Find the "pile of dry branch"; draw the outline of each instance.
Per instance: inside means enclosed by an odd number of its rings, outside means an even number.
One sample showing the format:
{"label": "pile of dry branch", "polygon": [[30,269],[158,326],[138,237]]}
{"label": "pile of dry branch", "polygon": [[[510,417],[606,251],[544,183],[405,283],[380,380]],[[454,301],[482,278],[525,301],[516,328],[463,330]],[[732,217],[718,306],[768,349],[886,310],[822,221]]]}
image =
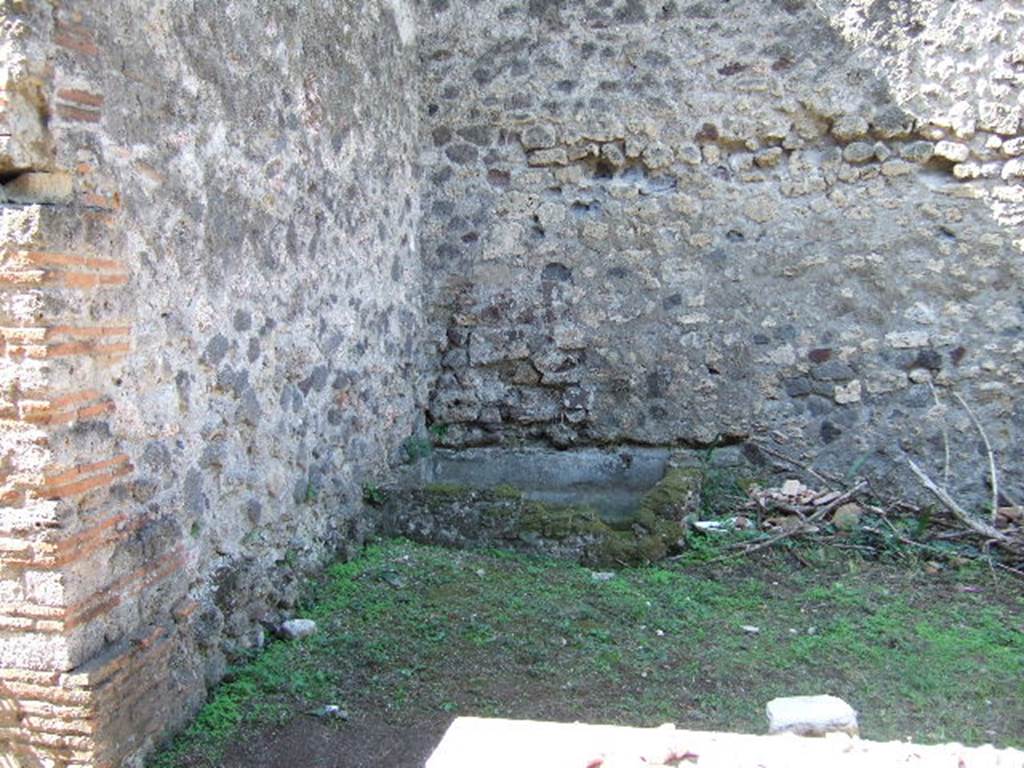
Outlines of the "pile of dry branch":
{"label": "pile of dry branch", "polygon": [[[950,493],[908,459],[908,467],[921,486],[940,504],[937,508],[897,499],[884,500],[865,480],[859,479],[849,483],[802,465],[771,446],[759,444],[761,450],[802,473],[815,487],[790,478],[775,487],[752,486],[742,512],[725,523],[696,523],[697,528],[707,531],[728,529],[749,531],[743,540],[723,545],[728,552],[722,559],[752,553],[795,538],[877,553],[881,545],[864,541],[893,541],[936,558],[947,557],[985,559],[994,566],[1024,576],[1024,506],[1005,503],[1005,497],[999,492],[994,457],[989,456],[990,482],[993,489],[991,508],[983,514],[973,513],[956,501]],[[912,537],[900,521],[928,519],[928,529]]]}

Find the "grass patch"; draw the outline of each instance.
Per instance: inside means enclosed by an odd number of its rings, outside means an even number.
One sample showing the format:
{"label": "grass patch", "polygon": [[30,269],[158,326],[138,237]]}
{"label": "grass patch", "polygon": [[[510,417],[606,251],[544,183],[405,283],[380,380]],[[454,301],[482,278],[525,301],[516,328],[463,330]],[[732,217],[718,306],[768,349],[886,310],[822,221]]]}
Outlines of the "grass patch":
{"label": "grass patch", "polygon": [[[358,728],[362,716],[408,725],[445,713],[652,725],[671,720],[684,727],[764,732],[763,704],[774,696],[828,692],[844,697],[861,712],[862,735],[874,739],[904,739],[1024,746],[1024,604],[1018,584],[975,570],[939,574],[815,551],[813,568],[796,569],[783,551],[728,565],[625,569],[606,581],[595,580],[588,569],[564,562],[497,552],[470,553],[389,541],[372,547],[358,561],[332,566],[316,586],[307,616],[319,622],[319,633],[301,642],[272,644],[249,664],[232,670],[195,722],[151,763],[156,767],[216,766],[227,743],[331,703],[345,707],[354,719],[338,728]],[[755,635],[742,630],[744,624],[759,627]]]}

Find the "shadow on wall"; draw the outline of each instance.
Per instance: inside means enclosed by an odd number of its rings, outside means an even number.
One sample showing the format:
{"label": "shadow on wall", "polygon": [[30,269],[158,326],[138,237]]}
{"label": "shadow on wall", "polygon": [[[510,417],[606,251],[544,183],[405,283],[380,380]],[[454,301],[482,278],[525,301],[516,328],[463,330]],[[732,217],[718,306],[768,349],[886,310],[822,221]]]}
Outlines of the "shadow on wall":
{"label": "shadow on wall", "polygon": [[904,487],[915,487],[905,459],[942,457],[944,432],[967,470],[955,480],[970,495],[985,496],[976,433],[965,416],[942,407],[954,391],[977,408],[1009,473],[1021,465],[1024,415],[1012,392],[1023,379],[1016,348],[1024,323],[1018,293],[1024,152],[1019,103],[1024,66],[1017,18],[1006,3],[922,3],[762,0],[741,4],[571,1],[516,7],[438,3],[421,37],[424,185],[423,253],[433,276],[439,369],[428,415],[452,448],[519,440],[567,447],[624,443],[710,447],[770,436],[818,467],[843,475],[853,469]]}
{"label": "shadow on wall", "polygon": [[939,142],[940,154],[950,161],[955,178],[968,182],[973,194],[987,202],[996,221],[1010,230],[1017,248],[1024,251],[1024,239],[1020,228],[1024,223],[1024,16],[1012,3],[990,0],[971,3],[951,3],[933,0],[906,3],[883,0],[815,0],[829,22],[860,58],[886,82],[891,98]]}

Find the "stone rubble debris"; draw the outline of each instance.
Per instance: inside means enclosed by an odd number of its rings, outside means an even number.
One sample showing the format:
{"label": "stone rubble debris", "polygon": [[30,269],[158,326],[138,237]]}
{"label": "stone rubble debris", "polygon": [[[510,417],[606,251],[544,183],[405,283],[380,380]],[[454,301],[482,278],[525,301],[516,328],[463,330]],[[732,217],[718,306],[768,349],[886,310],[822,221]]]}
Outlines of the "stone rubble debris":
{"label": "stone rubble debris", "polygon": [[[750,499],[748,507],[773,514],[761,520],[761,528],[765,530],[794,532],[800,530],[807,533],[817,532],[820,527],[806,522],[805,517],[813,515],[829,505],[835,504],[842,499],[843,493],[839,491],[814,489],[795,479],[787,479],[778,487],[771,488],[751,487],[748,492]],[[838,530],[846,532],[854,530],[859,526],[864,510],[854,501],[847,501],[836,508],[823,522],[831,522]]]}

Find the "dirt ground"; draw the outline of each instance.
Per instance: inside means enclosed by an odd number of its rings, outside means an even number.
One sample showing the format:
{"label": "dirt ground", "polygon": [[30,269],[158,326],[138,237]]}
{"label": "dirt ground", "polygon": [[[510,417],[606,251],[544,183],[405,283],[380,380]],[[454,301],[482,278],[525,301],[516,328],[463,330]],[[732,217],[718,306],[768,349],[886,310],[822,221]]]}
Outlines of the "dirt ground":
{"label": "dirt ground", "polygon": [[222,768],[269,768],[279,766],[292,766],[306,768],[409,768],[422,766],[439,742],[454,716],[416,721],[406,726],[391,725],[371,718],[355,720],[340,727],[326,724],[308,716],[295,719],[281,727],[272,727],[247,735],[229,746],[222,757]]}

